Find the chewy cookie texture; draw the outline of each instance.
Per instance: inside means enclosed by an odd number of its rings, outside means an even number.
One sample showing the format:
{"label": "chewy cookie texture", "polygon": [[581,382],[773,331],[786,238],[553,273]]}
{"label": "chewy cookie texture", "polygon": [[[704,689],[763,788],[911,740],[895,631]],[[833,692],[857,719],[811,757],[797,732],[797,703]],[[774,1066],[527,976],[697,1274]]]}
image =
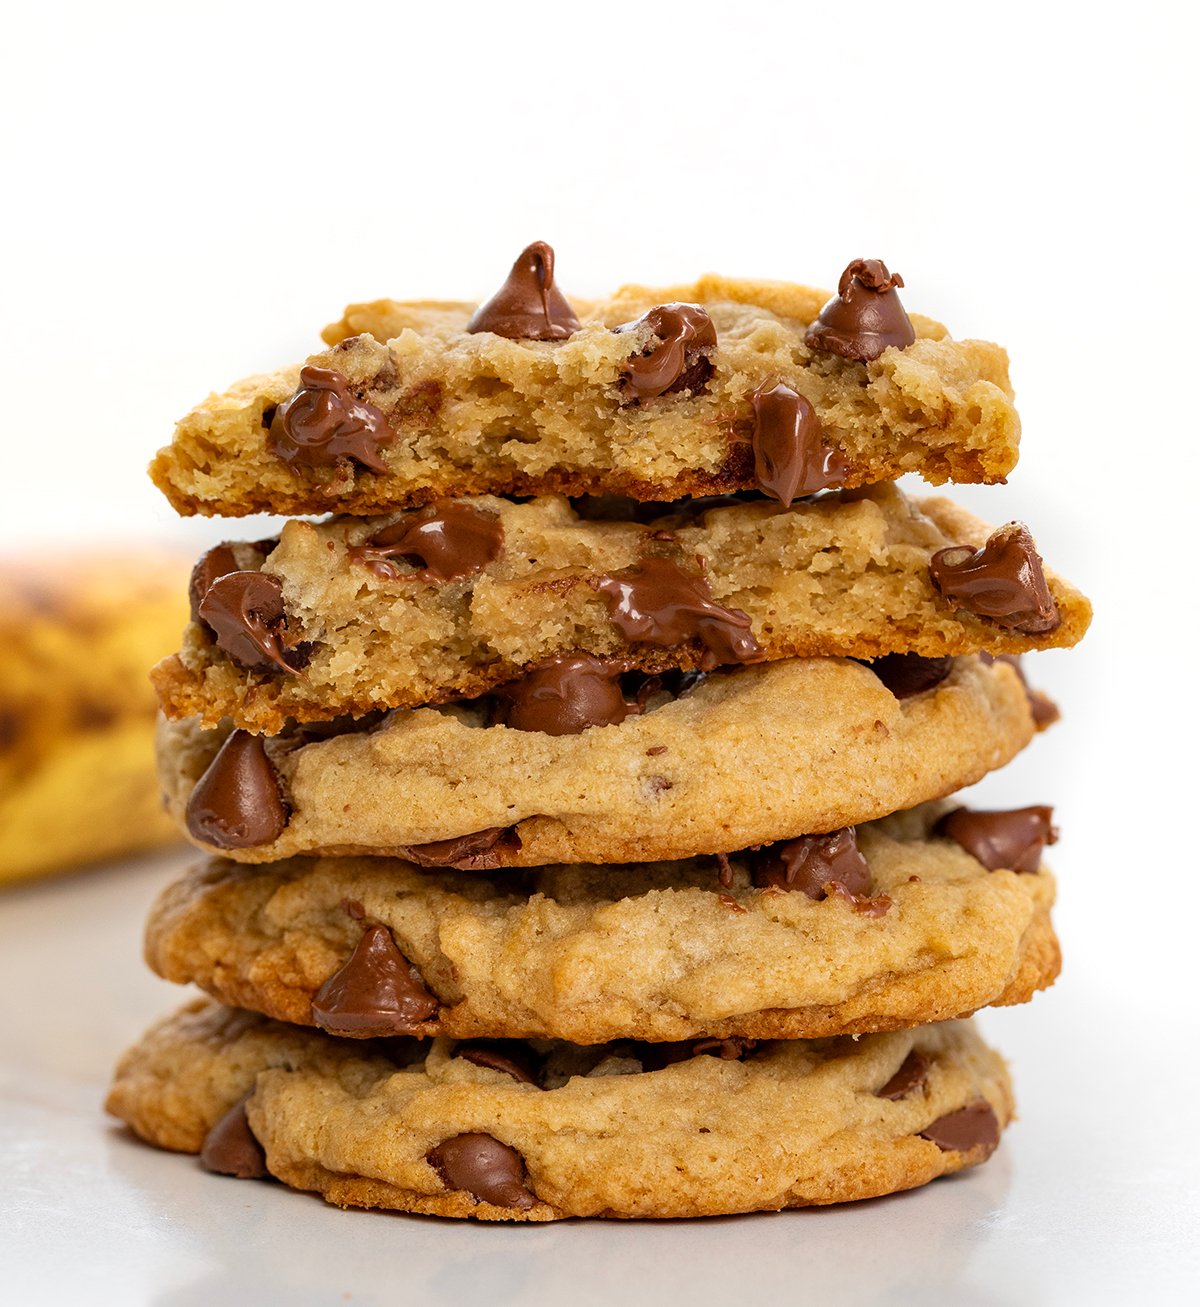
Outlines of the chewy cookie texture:
{"label": "chewy cookie texture", "polygon": [[198,1155],[211,1173],[282,1181],[342,1205],[498,1221],[705,1216],[844,1202],[903,1190],[986,1160],[1014,1113],[1006,1068],[965,1019],[983,1007],[1025,1003],[1055,981],[1061,963],[1044,850],[1059,838],[1047,805],[992,811],[950,796],[1012,760],[1059,711],[1025,680],[1021,653],[1075,645],[1091,621],[1088,600],[1045,565],[1024,523],[989,526],[941,498],[911,498],[891,482],[912,471],[932,482],[1002,482],[1015,467],[1019,429],[1003,351],[906,312],[904,281],[877,258],[852,259],[834,292],[716,277],[658,291],[631,286],[600,303],[564,294],[549,245],[533,242],[492,297],[478,303],[380,301],[351,306],[304,365],[244,381],[189,413],[151,472],[180,513],[291,515],[277,538],[215,545],[193,567],[183,647],[157,666],[159,779],[170,815],[209,856],[159,896],[146,923],[145,960],[158,975],[208,994],[150,1031],[120,1062],[107,1107],[148,1142]]}
{"label": "chewy cookie texture", "polygon": [[937,657],[987,650],[996,654],[1075,644],[1090,621],[1090,607],[1079,591],[1044,567],[1028,532],[1015,523],[995,531],[943,499],[912,501],[893,486],[833,494],[787,508],[769,501],[689,506],[642,521],[602,519],[558,496],[519,503],[488,496],[398,517],[287,523],[278,542],[221,547],[203,558],[196,571],[194,616],[179,653],[154,670],[166,714],[275,734],[293,720],[317,721],[481,693],[548,659],[579,651],[649,672],[801,656],[875,657],[899,651]]}
{"label": "chewy cookie texture", "polygon": [[209,1169],[246,1178],[275,1178],[343,1207],[369,1207],[489,1220],[546,1221],[570,1216],[685,1217],[829,1204],[907,1189],[987,1159],[1014,1113],[1005,1064],[964,1021],[850,1041],[747,1043],[711,1040],[700,1050],[619,1042],[608,1047],[464,1045],[444,1040],[353,1043],[200,1002],[158,1026],[122,1058],[107,1107],[150,1143],[200,1155]]}
{"label": "chewy cookie texture", "polygon": [[152,477],[180,512],[237,516],[255,512],[375,514],[440,498],[476,494],[614,493],[658,501],[757,488],[787,499],[819,489],[867,485],[916,471],[934,483],[1003,481],[1016,463],[1019,432],[1003,349],[983,341],[954,341],[939,323],[906,313],[897,294],[903,283],[878,260],[855,260],[844,272],[836,295],[792,285],[713,277],[664,290],[628,287],[606,302],[569,304],[557,288],[553,252],[539,241],[522,253],[501,291],[487,304],[379,302],[354,306],[324,334],[332,347],[298,367],[248,379],[190,412],[152,464]]}
{"label": "chewy cookie texture", "polygon": [[961,1016],[989,1003],[1022,1003],[1056,977],[1060,955],[1049,917],[1055,885],[1040,863],[1042,847],[1054,837],[1046,808],[991,815],[933,805],[827,836],[802,838],[724,859],[708,857],[672,864],[547,867],[519,874],[431,871],[390,859],[298,859],[255,868],[214,860],[165,892],[151,914],[145,947],[151,968],[171,981],[197,984],[225,1002],[343,1034],[433,1034],[555,1037],[588,1044],[628,1035],[659,1041],[709,1035],[792,1038],[881,1030]]}
{"label": "chewy cookie texture", "polygon": [[[241,861],[268,862],[298,854],[379,854],[496,866],[678,859],[857,824],[951,793],[1010,760],[1036,731],[1031,699],[1012,666],[971,657],[935,661],[899,654],[867,666],[844,659],[789,659],[681,678],[622,676],[610,664],[574,659],[552,679],[542,671],[479,701],[407,710],[314,732],[299,725],[267,740],[230,728],[206,731],[195,719],[159,725],[160,773],[169,808],[196,844]],[[561,724],[573,729],[586,712],[594,714],[590,728],[550,734]],[[481,851],[479,832],[492,832],[493,842]]]}

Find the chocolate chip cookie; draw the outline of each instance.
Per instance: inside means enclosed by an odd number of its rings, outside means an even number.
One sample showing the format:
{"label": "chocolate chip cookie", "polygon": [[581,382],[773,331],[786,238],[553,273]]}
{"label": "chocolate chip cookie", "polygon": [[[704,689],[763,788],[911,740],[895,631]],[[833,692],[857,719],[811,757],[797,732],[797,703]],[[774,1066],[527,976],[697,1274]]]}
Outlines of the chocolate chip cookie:
{"label": "chocolate chip cookie", "polygon": [[121,1061],[106,1107],[143,1138],[164,1148],[198,1154],[209,1171],[238,1178],[275,1178],[335,1204],[491,1220],[546,1221],[571,1216],[667,1218],[782,1209],[855,1200],[907,1189],[985,1161],[1015,1111],[1005,1064],[965,1021],[864,1038],[821,1041],[703,1041],[682,1047],[622,1042],[603,1047],[378,1040],[350,1043],[200,1001],[155,1027]]}
{"label": "chocolate chip cookie", "polygon": [[621,862],[677,859],[857,824],[951,793],[1010,760],[1034,734],[1033,700],[1010,665],[967,656],[952,660],[895,654],[866,665],[843,659],[787,659],[704,674],[654,676],[620,672],[622,664],[578,655],[549,664],[479,700],[315,727],[296,726],[268,739],[226,726],[206,731],[196,719],[159,725],[159,770],[169,809],[198,845],[241,861],[264,862],[300,854],[373,854],[453,862],[490,833],[486,854],[492,866],[529,866],[558,862]]}
{"label": "chocolate chip cookie", "polygon": [[352,307],[324,335],[331,347],[302,366],[248,379],[193,409],[152,464],[151,475],[179,512],[237,516],[255,512],[372,514],[468,494],[616,493],[656,501],[758,488],[786,502],[817,490],[873,484],[917,471],[933,483],[1002,481],[1016,464],[1019,432],[1004,350],[985,341],[954,341],[940,324],[906,312],[897,293],[904,282],[877,259],[856,259],[843,271],[836,294],[788,284],[712,277],[662,290],[628,287],[606,302],[569,301],[558,288],[553,250],[538,241],[523,251],[499,293],[484,304],[381,301]]}
{"label": "chocolate chip cookie", "polygon": [[641,520],[625,508],[616,520],[556,496],[518,503],[492,497],[464,500],[399,516],[288,522],[278,541],[219,547],[200,560],[193,588],[196,611],[179,652],[153,673],[165,713],[217,726],[225,718],[249,731],[278,733],[289,720],[319,721],[479,694],[564,655],[588,654],[646,672],[812,656],[874,657],[907,651],[934,658],[983,650],[996,654],[1073,645],[1091,620],[1087,599],[1043,565],[1027,529],[1014,522],[995,531],[943,500],[913,501],[892,485],[833,494],[787,508],[772,501],[691,505]]}
{"label": "chocolate chip cookie", "polygon": [[[146,958],[156,973],[179,983],[195,983],[225,1002],[349,1036],[405,1033],[559,1038],[585,1044],[621,1037],[670,1040],[704,1036],[800,1038],[883,1030],[964,1015],[985,1005],[1023,1003],[1057,976],[1060,952],[1050,922],[1054,880],[1041,866],[1041,849],[1056,836],[1045,808],[952,816],[943,802],[842,831],[797,838],[729,857],[624,866],[553,866],[518,873],[427,869],[399,859],[296,859],[254,867],[213,859],[164,892],[152,911],[146,933]],[[462,860],[487,867],[487,849]]]}

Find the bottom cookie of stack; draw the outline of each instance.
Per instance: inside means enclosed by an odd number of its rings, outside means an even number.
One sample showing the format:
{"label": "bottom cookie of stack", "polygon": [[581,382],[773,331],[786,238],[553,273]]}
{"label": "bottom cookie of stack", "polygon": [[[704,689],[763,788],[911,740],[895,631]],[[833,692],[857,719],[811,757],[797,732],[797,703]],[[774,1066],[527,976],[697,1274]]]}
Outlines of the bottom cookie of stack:
{"label": "bottom cookie of stack", "polygon": [[337,1204],[491,1220],[547,1221],[572,1216],[659,1218],[714,1215],[837,1203],[901,1191],[986,1160],[1015,1112],[1006,1067],[966,1020],[862,1037],[804,1041],[703,1040],[663,1045],[627,1041],[583,1047],[555,1041],[346,1040],[222,1006],[204,998],[155,1027],[121,1060],[106,1107],[141,1137],[163,1148],[200,1154],[208,1169],[249,1178],[271,1176]]}

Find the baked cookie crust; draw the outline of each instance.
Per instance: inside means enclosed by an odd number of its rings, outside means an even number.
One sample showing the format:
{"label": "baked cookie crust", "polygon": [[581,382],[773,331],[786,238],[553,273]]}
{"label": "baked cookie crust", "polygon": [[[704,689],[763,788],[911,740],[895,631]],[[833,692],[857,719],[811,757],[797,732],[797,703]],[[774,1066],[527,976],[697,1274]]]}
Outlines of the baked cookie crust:
{"label": "baked cookie crust", "polygon": [[[987,1159],[1014,1113],[1007,1068],[967,1022],[852,1040],[768,1043],[733,1056],[695,1055],[655,1071],[644,1070],[637,1048],[533,1050],[545,1066],[556,1060],[577,1074],[553,1076],[545,1088],[471,1061],[444,1039],[423,1050],[341,1041],[200,1001],[152,1029],[120,1062],[106,1107],[145,1140],[175,1151],[205,1154],[214,1168],[225,1167],[210,1142],[218,1121],[241,1110],[266,1172],[294,1188],[316,1191],[332,1204],[491,1220],[545,1221],[569,1217],[673,1218],[768,1210],[850,1201],[907,1189]],[[483,1160],[455,1160],[453,1144],[483,1144]]]}

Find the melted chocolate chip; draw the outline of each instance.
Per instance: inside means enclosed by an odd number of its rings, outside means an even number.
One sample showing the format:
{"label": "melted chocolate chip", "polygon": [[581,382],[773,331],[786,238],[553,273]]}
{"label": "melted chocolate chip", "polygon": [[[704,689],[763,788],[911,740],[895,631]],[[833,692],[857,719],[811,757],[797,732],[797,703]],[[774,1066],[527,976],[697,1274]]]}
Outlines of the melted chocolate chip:
{"label": "melted chocolate chip", "polygon": [[800,891],[815,899],[827,898],[833,885],[839,885],[852,896],[866,896],[870,890],[871,880],[868,865],[857,847],[855,828],[847,827],[828,834],[807,836],[768,846],[752,858],[752,884],[758,888],[772,887],[788,891]]}
{"label": "melted chocolate chip", "polygon": [[406,847],[403,855],[416,865],[423,867],[442,867],[472,871],[489,870],[506,865],[508,855],[520,848],[520,839],[513,827],[495,827],[454,838]]}
{"label": "melted chocolate chip", "polygon": [[442,1142],[427,1154],[427,1160],[449,1189],[466,1191],[478,1200],[497,1206],[527,1210],[535,1205],[537,1199],[526,1186],[524,1161],[516,1150],[486,1133],[468,1133],[455,1136]]}
{"label": "melted chocolate chip", "polygon": [[629,332],[648,325],[659,343],[631,356],[621,379],[622,391],[633,400],[642,401],[684,391],[699,392],[707,383],[714,369],[709,354],[717,345],[716,332],[708,313],[698,305],[674,302],[652,308],[640,319],[616,328],[616,332]]}
{"label": "melted chocolate chip", "polygon": [[397,579],[405,574],[390,560],[400,557],[419,569],[409,575],[415,579],[449,582],[478,572],[503,552],[503,528],[498,514],[482,511],[468,504],[447,502],[423,510],[417,517],[401,520],[383,529],[362,545],[352,546],[347,551],[351,560],[363,564],[382,578]]}
{"label": "melted chocolate chip", "polygon": [[827,302],[806,332],[805,340],[811,349],[837,354],[856,361],[872,361],[890,347],[904,348],[915,342],[915,332],[895,290],[905,284],[899,275],[890,274],[885,264],[878,259],[856,259],[847,266],[839,280],[838,293]]}
{"label": "melted chocolate chip", "polygon": [[346,459],[352,460],[373,473],[386,473],[387,467],[381,460],[379,450],[395,441],[395,434],[381,410],[357,395],[347,377],[335,371],[308,365],[301,370],[300,385],[295,394],[277,409],[267,437],[267,445],[272,453],[286,463],[312,467],[331,467]]}
{"label": "melted chocolate chip", "polygon": [[1039,870],[1044,846],[1058,842],[1058,832],[1052,823],[1052,807],[1038,805],[1015,810],[981,811],[959,808],[943,816],[933,827],[933,833],[952,839],[988,870],[1006,869],[1024,873],[1035,873]]}
{"label": "melted chocolate chip", "polygon": [[216,1121],[205,1137],[200,1154],[201,1163],[208,1171],[243,1179],[256,1179],[268,1176],[264,1149],[250,1129],[246,1113],[246,1104],[251,1095],[248,1094]]}
{"label": "melted chocolate chip", "polygon": [[454,1048],[453,1055],[464,1059],[472,1064],[506,1074],[521,1083],[537,1085],[536,1058],[529,1046],[515,1040],[493,1040],[481,1039],[460,1043]]}
{"label": "melted chocolate chip", "polygon": [[645,1043],[637,1046],[636,1055],[646,1071],[656,1071],[697,1056],[712,1056],[724,1060],[741,1060],[756,1047],[758,1041],[739,1037],[721,1038],[709,1037],[705,1038],[663,1043]]}
{"label": "melted chocolate chip", "polygon": [[228,736],[192,790],[186,809],[186,825],[192,836],[203,843],[223,849],[249,848],[273,843],[288,825],[289,812],[283,798],[278,775],[267,754],[262,737],[238,729]]}
{"label": "melted chocolate chip", "polygon": [[925,1055],[918,1050],[912,1049],[893,1076],[877,1091],[875,1096],[892,1101],[897,1101],[906,1097],[924,1085],[927,1078],[930,1064]]}
{"label": "melted chocolate chip", "polygon": [[189,600],[191,617],[194,622],[201,623],[200,606],[213,582],[219,578],[239,570],[232,547],[228,544],[221,544],[207,551],[198,561],[192,571],[189,583]]}
{"label": "melted chocolate chip", "polygon": [[879,679],[897,700],[903,700],[924,692],[937,686],[949,676],[953,663],[951,657],[929,658],[913,653],[893,653],[864,663]]}
{"label": "melted chocolate chip", "polygon": [[213,580],[199,606],[199,618],[212,631],[217,645],[240,665],[253,669],[277,668],[290,673],[297,671],[297,651],[288,645],[288,629],[282,596],[282,584],[277,577],[257,571],[235,571]]}
{"label": "melted chocolate chip", "polygon": [[820,424],[812,405],[792,388],[781,382],[769,387],[764,383],[750,396],[754,412],[752,443],[755,460],[755,480],[758,488],[787,506],[799,498],[841,485],[849,469],[845,457],[822,441]]}
{"label": "melted chocolate chip", "polygon": [[625,640],[669,647],[699,638],[709,652],[700,664],[706,671],[723,664],[752,661],[762,650],[751,634],[751,620],[744,612],[717,605],[703,576],[688,574],[670,559],[646,558],[641,563],[614,576],[601,578],[595,586],[608,600],[611,619]]}
{"label": "melted chocolate chip", "polygon": [[980,1146],[985,1147],[986,1155],[994,1151],[1000,1140],[1000,1122],[987,1100],[980,1099],[936,1120],[919,1133],[920,1137],[935,1143],[942,1151],[968,1152]]}
{"label": "melted chocolate chip", "polygon": [[931,557],[930,573],[934,585],[945,598],[977,615],[994,621],[997,625],[1029,634],[1045,634],[1057,629],[1061,619],[1045,578],[1042,562],[1028,529],[1020,522],[1012,522],[996,530],[979,550],[966,546],[954,546],[940,550]]}
{"label": "melted chocolate chip", "polygon": [[1036,727],[1040,731],[1060,720],[1061,713],[1057,705],[1047,694],[1030,686],[1024,672],[1019,655],[1006,654],[996,655],[981,651],[978,658],[986,664],[998,662],[1006,664],[1015,671],[1025,690],[1031,715]]}
{"label": "melted chocolate chip", "polygon": [[420,1033],[423,1024],[435,1016],[439,1007],[439,1000],[428,991],[415,967],[401,954],[386,927],[376,924],[366,929],[349,960],[320,987],[312,1002],[312,1014],[317,1025],[332,1034],[359,1038]]}
{"label": "melted chocolate chip", "polygon": [[620,724],[629,714],[639,712],[638,705],[627,703],[619,682],[623,669],[619,661],[599,659],[586,654],[569,654],[536,665],[522,678],[495,691],[501,705],[500,721],[510,728],[559,736],[578,734],[590,727]]}
{"label": "melted chocolate chip", "polygon": [[466,328],[468,333],[490,332],[511,339],[558,340],[565,339],[580,328],[580,323],[569,303],[554,283],[554,251],[547,243],[539,241],[528,245],[515,261],[505,282],[495,295],[476,310]]}

